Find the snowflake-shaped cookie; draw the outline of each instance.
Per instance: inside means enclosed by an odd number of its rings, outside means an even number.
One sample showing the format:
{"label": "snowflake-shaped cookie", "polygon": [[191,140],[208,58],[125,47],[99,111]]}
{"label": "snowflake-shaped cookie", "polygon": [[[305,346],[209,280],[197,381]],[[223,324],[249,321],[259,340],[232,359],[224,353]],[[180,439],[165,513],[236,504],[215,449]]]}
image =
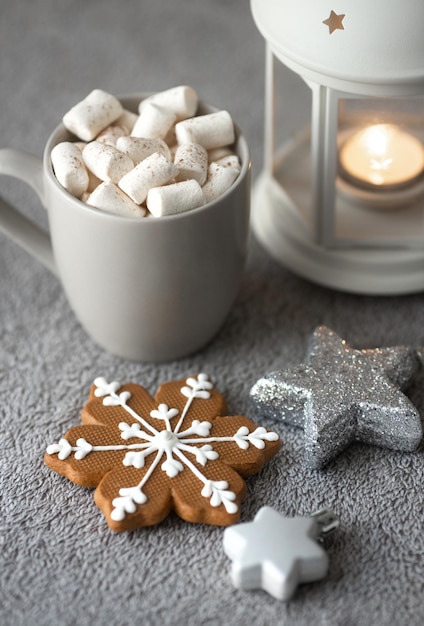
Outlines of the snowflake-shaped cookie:
{"label": "snowflake-shaped cookie", "polygon": [[244,416],[225,417],[225,400],[215,389],[205,373],[182,381],[168,382],[160,387],[153,399],[142,386],[132,384],[109,383],[103,378],[97,378],[91,390],[89,401],[82,411],[82,425],[71,429],[58,443],[48,446],[44,461],[48,466],[79,485],[96,488],[94,499],[105,515],[109,526],[116,531],[128,530],[161,522],[173,509],[184,520],[225,526],[238,521],[245,488],[242,476],[248,476],[258,472],[262,467],[280,448],[281,442],[277,434],[255,424]]}

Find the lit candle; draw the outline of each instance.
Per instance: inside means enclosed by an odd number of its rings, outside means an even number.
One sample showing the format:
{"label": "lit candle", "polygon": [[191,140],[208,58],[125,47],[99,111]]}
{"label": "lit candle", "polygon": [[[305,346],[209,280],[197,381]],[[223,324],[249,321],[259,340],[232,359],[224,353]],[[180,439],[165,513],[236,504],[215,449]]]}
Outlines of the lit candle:
{"label": "lit candle", "polygon": [[418,139],[393,124],[377,124],[365,128],[351,135],[342,146],[340,153],[340,163],[345,173],[359,186],[381,188],[406,185],[412,182],[421,175],[424,169],[424,147]]}

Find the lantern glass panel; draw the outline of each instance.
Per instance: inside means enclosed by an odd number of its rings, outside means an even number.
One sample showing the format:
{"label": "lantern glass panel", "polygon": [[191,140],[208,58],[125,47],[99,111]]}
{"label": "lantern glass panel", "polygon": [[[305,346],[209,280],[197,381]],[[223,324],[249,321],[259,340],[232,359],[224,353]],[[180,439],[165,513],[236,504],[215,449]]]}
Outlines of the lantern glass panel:
{"label": "lantern glass panel", "polygon": [[276,60],[271,59],[272,69],[269,77],[268,92],[268,106],[266,123],[269,128],[266,138],[265,166],[272,175],[276,184],[276,192],[280,194],[285,205],[291,206],[295,215],[300,218],[309,231],[313,228],[311,193],[312,177],[311,167],[310,146],[312,99],[312,90],[301,77]]}
{"label": "lantern glass panel", "polygon": [[424,245],[424,117],[424,98],[352,98],[339,100],[338,115],[338,176],[336,186],[334,214],[334,238],[337,245],[350,244],[382,247],[397,245],[411,247]]}

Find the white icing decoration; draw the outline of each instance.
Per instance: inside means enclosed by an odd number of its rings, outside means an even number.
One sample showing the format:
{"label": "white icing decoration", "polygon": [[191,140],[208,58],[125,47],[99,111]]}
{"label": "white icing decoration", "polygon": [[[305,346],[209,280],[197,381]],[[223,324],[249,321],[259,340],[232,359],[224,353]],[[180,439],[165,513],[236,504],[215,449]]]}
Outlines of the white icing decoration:
{"label": "white icing decoration", "polygon": [[186,386],[183,386],[180,391],[184,396],[188,398],[188,401],[174,430],[176,434],[181,426],[194,398],[206,399],[210,398],[209,390],[213,388],[212,384],[208,379],[208,375],[201,373],[195,378],[189,377],[186,381]]}
{"label": "white icing decoration", "polygon": [[182,432],[178,433],[178,438],[189,435],[194,435],[205,436],[209,435],[210,429],[212,428],[212,424],[209,422],[201,422],[198,420],[194,420],[191,425],[191,427]]}
{"label": "white icing decoration", "polygon": [[47,451],[48,454],[52,455],[57,453],[60,460],[65,460],[71,453],[73,449],[68,441],[64,438],[61,438],[58,444],[52,444],[48,446]]}
{"label": "white icing decoration", "polygon": [[266,441],[277,441],[278,435],[259,426],[252,432],[245,426],[241,426],[234,435],[225,437],[208,436],[214,425],[207,421],[193,420],[190,426],[182,432],[178,432],[193,401],[211,398],[210,391],[213,387],[206,374],[199,374],[197,378],[188,378],[180,393],[188,399],[177,423],[173,429],[170,421],[177,416],[179,411],[163,403],[150,412],[150,416],[163,422],[166,428],[158,430],[132,409],[127,403],[131,396],[131,392],[125,391],[118,394],[121,385],[117,382],[108,383],[104,378],[100,377],[95,380],[96,389],[94,393],[96,397],[102,397],[104,406],[121,406],[135,421],[134,423],[120,422],[118,426],[121,438],[126,441],[134,438],[140,442],[100,446],[93,445],[83,438],[79,438],[74,447],[64,438],[60,439],[59,443],[48,446],[47,454],[58,454],[59,460],[64,460],[74,453],[75,460],[83,460],[88,454],[106,451],[127,451],[122,461],[124,466],[139,469],[144,468],[148,455],[157,454],[138,485],[119,488],[119,496],[112,501],[113,509],[110,517],[116,521],[122,521],[127,514],[133,513],[148,500],[143,489],[164,455],[165,459],[161,464],[161,469],[172,479],[186,469],[192,472],[203,485],[201,495],[208,499],[212,507],[223,505],[229,514],[237,513],[236,494],[230,490],[227,481],[212,481],[193,463],[187,455],[191,455],[200,466],[205,467],[208,462],[219,458],[219,454],[211,444],[222,442],[232,442],[242,449],[248,449],[251,444],[259,449],[263,449]]}
{"label": "white icing decoration", "polygon": [[186,381],[187,386],[181,387],[181,392],[184,396],[188,398],[195,397],[205,399],[210,399],[210,394],[208,390],[212,389],[213,387],[212,383],[208,379],[207,374],[199,374],[197,379],[190,377]]}
{"label": "white icing decoration", "polygon": [[134,437],[143,439],[144,438],[149,440],[152,438],[140,429],[140,425],[138,423],[134,423],[130,425],[124,422],[119,423],[119,428],[121,431],[121,439],[127,440]]}
{"label": "white icing decoration", "polygon": [[127,391],[125,391],[118,395],[120,396],[116,396],[111,395],[104,397],[103,402],[104,406],[116,406],[125,404],[130,397],[131,397],[131,393]]}
{"label": "white icing decoration", "polygon": [[195,456],[197,462],[203,466],[205,466],[208,460],[215,460],[219,458],[219,454],[208,444],[206,444],[200,448],[193,448],[184,444],[185,443],[180,442],[179,447],[180,450],[184,450],[190,452],[194,452]]}
{"label": "white icing decoration", "polygon": [[81,460],[91,452],[93,448],[94,447],[83,438],[79,438],[76,442],[75,459],[80,460]]}
{"label": "white icing decoration", "polygon": [[152,410],[150,414],[153,417],[158,419],[169,420],[176,416],[178,413],[178,409],[169,409],[167,405],[165,404],[160,404],[157,410]]}
{"label": "white icing decoration", "polygon": [[265,441],[275,441],[278,439],[278,435],[273,432],[269,432],[263,427],[257,427],[251,434],[246,426],[241,426],[237,432],[234,436],[234,439],[239,447],[242,449],[247,449],[249,446],[249,442],[253,444],[257,448],[262,450],[265,446]]}
{"label": "white icing decoration", "polygon": [[122,521],[125,517],[127,513],[134,513],[137,508],[136,504],[144,504],[147,500],[145,494],[137,487],[126,489],[121,489],[119,494],[126,494],[116,498],[111,502],[114,507],[111,513],[111,518],[116,521]]}
{"label": "white icing decoration", "polygon": [[150,446],[144,451],[136,452],[132,451],[128,451],[125,456],[123,460],[123,464],[128,467],[132,466],[140,470],[145,464],[145,458],[151,453],[156,451],[156,447]]}
{"label": "white icing decoration", "polygon": [[228,490],[228,483],[225,481],[214,481],[208,480],[205,484],[201,492],[201,495],[210,499],[210,503],[212,507],[216,507],[223,503],[228,513],[235,513],[238,508],[234,501],[236,497],[234,493]]}
{"label": "white icing decoration", "polygon": [[176,460],[171,457],[166,459],[166,461],[162,464],[161,469],[166,472],[167,476],[172,478],[176,476],[183,471],[184,467],[180,462]]}
{"label": "white icing decoration", "polygon": [[101,397],[116,393],[116,392],[121,386],[120,382],[115,381],[111,383],[107,383],[107,381],[103,377],[99,377],[95,379],[94,384],[97,387],[93,394],[97,397]]}

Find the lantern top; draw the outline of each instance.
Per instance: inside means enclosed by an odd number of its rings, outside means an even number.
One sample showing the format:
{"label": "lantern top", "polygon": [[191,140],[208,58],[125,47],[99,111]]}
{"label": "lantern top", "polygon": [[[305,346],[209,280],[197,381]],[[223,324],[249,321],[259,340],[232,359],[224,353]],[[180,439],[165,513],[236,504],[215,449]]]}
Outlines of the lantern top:
{"label": "lantern top", "polygon": [[327,86],[347,91],[368,94],[376,90],[409,94],[424,94],[424,0],[295,0],[251,0],[252,13],[258,28],[270,45],[273,52],[282,62],[301,75]]}

